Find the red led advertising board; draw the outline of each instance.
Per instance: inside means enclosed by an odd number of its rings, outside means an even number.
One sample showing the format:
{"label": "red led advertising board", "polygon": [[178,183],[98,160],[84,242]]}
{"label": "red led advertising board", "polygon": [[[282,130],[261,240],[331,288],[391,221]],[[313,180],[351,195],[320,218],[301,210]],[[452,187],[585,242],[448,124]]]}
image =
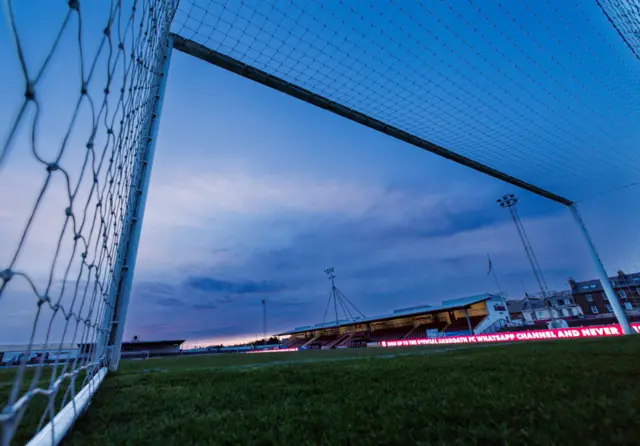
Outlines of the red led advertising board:
{"label": "red led advertising board", "polygon": [[[555,329],[497,333],[481,335],[442,337],[403,340],[381,341],[380,346],[385,347],[413,346],[424,345],[459,344],[468,344],[498,342],[512,342],[538,340],[561,339],[614,336],[618,336],[622,335],[622,330],[618,324],[611,325],[584,327]],[[636,332],[640,333],[640,323],[632,323],[631,326]]]}

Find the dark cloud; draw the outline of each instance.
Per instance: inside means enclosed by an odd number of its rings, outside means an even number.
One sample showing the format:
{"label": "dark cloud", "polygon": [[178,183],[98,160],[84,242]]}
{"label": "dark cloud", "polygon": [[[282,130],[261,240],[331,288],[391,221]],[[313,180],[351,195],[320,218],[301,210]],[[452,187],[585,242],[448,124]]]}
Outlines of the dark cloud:
{"label": "dark cloud", "polygon": [[284,290],[284,285],[279,283],[268,281],[255,282],[250,280],[234,282],[216,279],[211,277],[199,276],[191,276],[185,282],[186,286],[197,290],[218,293],[228,293],[240,295],[267,293],[272,293]]}
{"label": "dark cloud", "polygon": [[154,302],[158,305],[164,307],[185,307],[188,305],[183,301],[173,297],[155,297]]}
{"label": "dark cloud", "polygon": [[224,326],[209,327],[199,328],[187,328],[182,331],[187,338],[196,338],[201,337],[203,338],[217,336],[224,336],[235,335],[243,333],[243,331],[246,331],[247,326],[237,325],[226,325]]}
{"label": "dark cloud", "polygon": [[199,310],[216,310],[218,307],[218,305],[214,303],[198,303],[193,305],[193,308]]}
{"label": "dark cloud", "polygon": [[[523,288],[522,280],[531,289],[533,285],[527,262],[508,214],[494,204],[494,192],[482,194],[473,190],[463,197],[428,197],[418,188],[403,188],[396,186],[385,192],[378,202],[358,215],[322,215],[287,223],[292,232],[288,240],[263,248],[230,247],[227,252],[244,261],[212,265],[198,265],[198,273],[185,274],[187,278],[168,287],[158,283],[148,287],[143,292],[149,297],[156,293],[165,299],[152,299],[164,305],[165,312],[157,318],[181,317],[172,321],[173,328],[162,330],[164,336],[184,336],[192,339],[242,336],[262,332],[262,298],[268,301],[269,333],[281,332],[299,326],[322,322],[331,285],[322,271],[329,266],[336,266],[337,286],[366,316],[385,313],[397,308],[421,304],[436,304],[445,299],[496,291],[492,277],[486,275],[487,267],[486,254],[490,253],[504,289],[517,296]],[[555,244],[545,243],[546,234],[525,221],[530,237],[535,245],[548,282],[560,285],[569,273],[566,265],[575,259],[573,241],[559,233],[554,234]],[[524,220],[554,217],[555,208],[522,212]]]}

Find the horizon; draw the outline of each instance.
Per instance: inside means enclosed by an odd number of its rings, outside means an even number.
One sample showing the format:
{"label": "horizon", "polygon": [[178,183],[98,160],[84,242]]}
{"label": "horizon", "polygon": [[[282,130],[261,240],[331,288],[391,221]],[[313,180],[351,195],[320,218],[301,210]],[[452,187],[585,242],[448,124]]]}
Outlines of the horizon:
{"label": "horizon", "polygon": [[[568,278],[597,279],[586,245],[565,207],[355,123],[175,50],[170,66],[124,338],[183,338],[191,340],[249,339],[262,330],[261,300],[269,300],[269,327],[275,332],[320,322],[330,289],[322,270],[335,266],[338,286],[365,314],[375,314],[399,307],[428,304],[485,292],[498,293],[492,277],[486,275],[489,254],[503,290],[511,298],[538,290],[509,213],[495,203],[506,192],[519,196],[518,209],[550,289],[565,289]],[[567,73],[580,77],[582,84],[570,83],[565,91],[547,86],[565,104],[590,106],[574,116],[551,100],[549,115],[539,119],[528,95],[516,96],[498,81],[471,91],[482,97],[467,101],[469,113],[456,101],[455,121],[444,116],[430,127],[434,140],[543,184],[559,184],[581,198],[580,210],[610,277],[619,269],[638,272],[640,207],[638,153],[627,149],[640,142],[637,126],[604,138],[607,121],[619,128],[640,113],[628,97],[639,84],[640,67],[595,5],[578,5],[588,21],[561,36],[582,59],[564,61],[563,69],[542,51],[538,65],[526,65],[562,80]],[[29,131],[19,134],[0,171],[0,188],[7,190],[0,211],[0,269],[9,264],[43,178],[44,167],[34,159]],[[30,231],[17,265],[25,270],[38,290],[51,283],[50,293],[71,301],[62,266],[52,267],[57,241],[65,225],[66,183],[56,175]],[[73,53],[56,54],[38,90],[39,118],[35,140],[43,158],[54,156],[73,116],[77,58]],[[37,319],[37,300],[29,283],[13,280],[0,300],[0,340],[13,344],[28,343],[34,323],[36,342],[47,337],[47,324]],[[25,64],[36,66],[67,10],[51,7],[30,11],[22,2],[14,5],[18,28],[25,31]],[[8,100],[1,105],[0,130],[5,133],[23,96],[23,75],[6,22],[0,26],[0,57],[7,61],[0,92]],[[509,143],[495,115],[478,114],[480,99],[519,111],[524,123],[536,122],[537,129],[513,127],[516,144]],[[74,149],[63,158],[73,176],[80,170],[90,119],[84,108],[69,138]],[[93,4],[82,11],[87,53],[97,46],[105,5]],[[424,71],[445,93],[463,78],[445,79],[446,71]],[[563,145],[557,130],[562,118],[567,119],[572,144]],[[592,78],[580,68],[598,62],[604,71],[603,78]],[[519,33],[501,11],[495,12],[507,32]],[[497,139],[477,138],[478,126],[483,124]],[[97,72],[93,87],[99,93],[106,74]],[[624,81],[619,87],[610,83],[614,67]],[[63,34],[61,47],[74,44],[74,33]],[[435,22],[429,11],[415,11],[428,23]],[[460,50],[459,56],[478,61],[472,50]],[[393,60],[368,54],[385,67]],[[538,30],[539,25],[531,17],[522,24]],[[390,5],[389,16],[398,20],[402,15]],[[587,52],[580,39],[598,44]],[[434,98],[433,115],[445,107]],[[418,119],[424,108],[414,108],[410,115]],[[499,67],[510,67],[508,60],[494,63]],[[50,339],[63,333],[56,325]],[[438,62],[427,53],[425,64]],[[579,147],[594,134],[593,144]],[[611,191],[621,183],[630,187]],[[72,252],[68,242],[62,254]],[[453,35],[449,44],[460,46]],[[375,18],[359,10],[368,21]]]}

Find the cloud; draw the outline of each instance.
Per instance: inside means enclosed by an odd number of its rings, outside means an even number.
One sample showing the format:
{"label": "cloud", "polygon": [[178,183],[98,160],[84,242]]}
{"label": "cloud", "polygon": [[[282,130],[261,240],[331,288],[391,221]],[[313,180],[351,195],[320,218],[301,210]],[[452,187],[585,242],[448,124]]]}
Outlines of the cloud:
{"label": "cloud", "polygon": [[380,191],[375,186],[363,185],[353,181],[326,179],[320,177],[298,176],[283,177],[275,175],[238,173],[222,171],[199,172],[197,166],[189,166],[189,170],[172,170],[169,175],[164,175],[168,180],[156,186],[151,197],[148,216],[152,225],[198,227],[226,214],[258,216],[268,214],[281,214],[289,212],[315,214],[335,213],[352,215],[360,212],[370,205]]}
{"label": "cloud", "polygon": [[[426,193],[413,185],[396,185],[386,189],[363,211],[354,215],[325,215],[315,221],[297,220],[288,239],[270,246],[224,248],[226,253],[239,261],[198,266],[174,287],[181,300],[188,299],[192,310],[207,301],[216,306],[216,312],[206,319],[205,325],[216,326],[232,318],[244,321],[244,326],[222,328],[216,336],[235,336],[262,325],[260,301],[267,293],[271,331],[282,331],[297,326],[318,322],[322,319],[330,287],[322,272],[328,266],[336,266],[338,287],[367,315],[383,313],[400,306],[438,302],[448,298],[496,290],[492,280],[486,276],[486,254],[490,253],[507,289],[521,289],[520,279],[528,280],[530,272],[509,215],[496,207],[493,212],[485,204],[493,199],[490,191],[480,189],[460,196],[447,196]],[[556,283],[564,279],[575,257],[575,239],[563,237],[564,217],[555,213],[541,212],[524,220],[533,243],[544,248],[538,257],[550,273],[548,280]],[[549,234],[562,238],[550,243]],[[197,317],[190,320],[190,326],[195,326]],[[246,278],[247,271],[251,272],[251,278]]]}
{"label": "cloud", "polygon": [[209,277],[194,276],[189,278],[185,281],[185,285],[194,289],[207,292],[222,293],[230,293],[240,295],[278,292],[284,290],[284,285],[282,284],[268,281],[256,282],[250,280],[235,282],[220,280]]}
{"label": "cloud", "polygon": [[[383,187],[379,184],[293,178],[286,181],[274,176],[224,174],[217,180],[207,183],[215,175],[196,172],[192,181],[179,173],[151,195],[145,221],[127,327],[127,336],[136,334],[146,339],[239,337],[262,327],[261,299],[267,298],[270,333],[321,321],[330,289],[322,270],[335,265],[340,289],[367,315],[383,313],[397,307],[439,302],[443,299],[496,290],[491,278],[486,277],[486,254],[491,254],[504,289],[517,297],[523,288],[534,291],[536,286],[510,218],[493,203],[496,192],[492,187],[456,183],[435,186],[430,181],[398,183]],[[568,275],[591,278],[579,237],[566,214],[550,208],[538,207],[522,212],[523,220],[551,288],[562,288]],[[27,334],[35,302],[9,296],[0,303],[9,313],[20,316],[26,326],[7,325],[12,331]],[[40,233],[30,239],[34,246],[52,250],[58,232]],[[36,260],[47,266],[51,261],[34,251],[28,258],[34,273]],[[63,203],[51,201],[55,205],[41,215],[43,225],[48,214],[62,207]],[[220,199],[230,187],[232,199]],[[191,198],[187,192],[196,186],[188,181],[199,183]],[[27,204],[15,199],[13,207]]]}
{"label": "cloud", "polygon": [[218,305],[213,303],[197,303],[193,305],[193,308],[197,310],[214,310],[218,309]]}
{"label": "cloud", "polygon": [[176,298],[170,297],[159,297],[155,299],[155,303],[163,307],[170,307],[183,308],[187,306],[185,302]]}
{"label": "cloud", "polygon": [[[528,277],[527,264],[508,215],[496,207],[490,207],[496,191],[486,187],[468,188],[467,184],[456,184],[451,189],[432,193],[434,187],[428,183],[396,184],[387,187],[356,185],[346,188],[347,197],[308,206],[300,197],[306,194],[312,202],[315,196],[324,199],[323,183],[308,179],[297,188],[276,178],[262,177],[244,183],[234,176],[238,189],[273,189],[262,195],[265,204],[250,200],[239,204],[228,202],[220,207],[206,206],[208,194],[224,193],[215,187],[198,189],[192,198],[160,200],[160,193],[146,215],[136,277],[127,323],[127,337],[136,334],[147,339],[240,336],[262,325],[261,300],[267,298],[270,332],[281,331],[322,320],[330,286],[321,271],[335,265],[340,289],[367,315],[385,312],[399,306],[439,302],[445,298],[496,290],[486,277],[486,254],[490,253],[507,289],[521,288],[519,280]],[[556,214],[542,211],[524,220],[532,242],[545,248],[538,256],[542,266],[557,272],[549,280],[562,280],[575,257],[571,236],[563,237],[564,222]],[[189,225],[182,226],[176,221],[187,218]]]}

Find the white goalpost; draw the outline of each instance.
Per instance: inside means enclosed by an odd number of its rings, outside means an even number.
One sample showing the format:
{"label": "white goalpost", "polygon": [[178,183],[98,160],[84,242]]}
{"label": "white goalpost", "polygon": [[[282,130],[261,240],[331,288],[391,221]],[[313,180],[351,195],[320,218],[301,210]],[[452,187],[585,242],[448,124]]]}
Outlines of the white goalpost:
{"label": "white goalpost", "polygon": [[[0,444],[58,444],[88,404],[109,371],[117,369],[155,145],[172,48],[170,26],[177,7],[177,0],[125,0],[91,3],[74,0],[46,8],[50,27],[39,29],[33,25],[33,5],[9,0],[2,2],[15,57],[2,66],[10,72],[0,94],[9,110],[4,110],[0,122],[3,138],[0,142],[0,209],[0,315],[12,311],[23,316],[16,323],[0,321],[0,341],[22,346],[15,367],[0,370]],[[149,358],[149,352],[138,352],[135,357]],[[17,198],[6,201],[8,191]]]}
{"label": "white goalpost", "polygon": [[[83,412],[110,371],[118,370],[120,359],[149,359],[150,351],[122,353],[121,349],[171,56],[174,49],[429,152],[567,207],[577,224],[623,332],[633,333],[575,203],[574,193],[588,186],[591,194],[602,192],[586,173],[605,169],[618,183],[606,186],[627,187],[638,163],[631,139],[609,128],[634,114],[601,112],[586,86],[593,82],[608,91],[591,72],[609,68],[598,49],[584,44],[581,29],[559,15],[553,23],[571,36],[572,44],[589,52],[566,66],[554,55],[555,68],[551,72],[538,63],[537,44],[520,46],[519,41],[536,37],[524,25],[503,30],[478,6],[466,11],[474,26],[456,8],[467,8],[440,2],[356,2],[231,0],[173,0],[67,0],[36,8],[24,0],[3,0],[4,27],[0,31],[0,50],[7,50],[0,89],[0,343],[12,346],[0,370],[0,446],[58,444]],[[619,0],[597,2],[635,56],[640,60],[640,41],[632,32],[640,17]],[[576,58],[545,23],[549,49]],[[554,189],[568,178],[563,166],[585,173],[566,190]],[[628,157],[623,176],[614,149]],[[507,2],[497,2],[502,15],[510,14]],[[542,11],[559,14],[552,1]],[[582,75],[595,77],[582,83],[571,80]],[[627,94],[617,105],[625,112],[627,102]],[[596,117],[593,125],[581,113]],[[535,76],[551,79],[538,83]]]}

